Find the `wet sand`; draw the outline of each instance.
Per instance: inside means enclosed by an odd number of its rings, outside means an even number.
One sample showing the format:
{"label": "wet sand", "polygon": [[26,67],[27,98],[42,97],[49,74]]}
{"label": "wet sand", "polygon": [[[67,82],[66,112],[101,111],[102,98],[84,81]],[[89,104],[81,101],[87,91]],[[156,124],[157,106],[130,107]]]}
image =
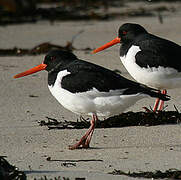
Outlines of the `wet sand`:
{"label": "wet sand", "polygon": [[[47,72],[41,72],[34,75],[19,79],[13,79],[13,75],[23,71],[36,65],[43,61],[44,55],[37,56],[7,57],[0,57],[0,98],[0,155],[6,155],[9,162],[16,165],[21,170],[26,172],[29,179],[46,175],[49,177],[68,177],[75,180],[76,177],[90,179],[120,179],[120,176],[115,176],[106,174],[115,169],[132,172],[162,170],[167,170],[171,168],[181,169],[181,165],[179,158],[181,155],[181,129],[180,125],[169,125],[149,127],[133,127],[102,129],[96,129],[91,144],[91,148],[87,150],[68,150],[68,145],[73,143],[82,136],[86,129],[78,130],[49,130],[45,127],[40,127],[37,122],[45,119],[46,116],[62,120],[75,120],[79,117],[63,108],[51,95],[47,87]],[[55,22],[53,26],[48,22],[39,22],[36,24],[29,24],[15,25],[0,27],[1,41],[0,48],[11,48],[15,46],[19,47],[30,48],[42,42],[50,42],[55,44],[64,45],[77,33],[82,30],[84,31],[75,40],[73,44],[76,48],[83,48],[87,47],[96,48],[114,38],[120,25],[126,22],[135,22],[143,25],[148,31],[181,44],[180,31],[181,33],[181,26],[180,21],[181,15],[178,13],[164,18],[164,23],[161,25],[156,17],[122,18],[119,20],[105,21]],[[120,62],[119,57],[119,45],[97,54],[93,55],[89,52],[81,51],[73,51],[80,58],[98,64],[110,69],[117,69],[121,70],[123,76],[131,78]],[[173,103],[180,111],[181,88],[167,91],[172,98],[168,103],[167,110],[174,110]],[[142,106],[152,106],[154,99],[148,98],[140,101],[125,111],[142,111]],[[72,161],[73,165],[66,166],[61,163]],[[124,176],[121,176],[121,179],[136,179]],[[52,161],[46,161],[47,157],[51,157]],[[38,97],[30,97],[32,95]]]}

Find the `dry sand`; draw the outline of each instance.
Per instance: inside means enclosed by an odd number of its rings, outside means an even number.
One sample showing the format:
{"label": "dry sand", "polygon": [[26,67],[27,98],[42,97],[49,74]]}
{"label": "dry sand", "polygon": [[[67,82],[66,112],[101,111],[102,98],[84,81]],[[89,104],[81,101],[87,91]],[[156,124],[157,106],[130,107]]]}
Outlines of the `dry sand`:
{"label": "dry sand", "polygon": [[[109,175],[106,173],[111,172],[115,169],[133,172],[159,170],[167,170],[171,168],[176,168],[181,169],[180,157],[181,157],[181,125],[169,125],[150,127],[135,127],[100,129],[96,129],[91,144],[92,148],[85,150],[78,150],[70,151],[67,147],[81,137],[86,130],[49,130],[45,127],[40,127],[37,121],[45,120],[47,116],[61,120],[75,120],[79,117],[63,108],[51,95],[47,87],[47,72],[42,72],[34,75],[19,79],[13,79],[13,75],[23,71],[36,65],[43,61],[44,55],[37,56],[9,57],[0,57],[0,116],[0,155],[6,155],[8,161],[27,173],[29,179],[46,175],[50,177],[60,176],[75,179],[76,177],[90,179],[131,179],[130,177]],[[123,23],[128,22],[135,22],[141,24],[151,32],[158,35],[174,41],[181,45],[181,25],[180,20],[181,16],[180,13],[164,18],[164,24],[159,24],[157,17],[124,18],[117,20],[108,21],[56,22],[53,26],[46,22],[39,22],[35,24],[12,25],[10,26],[0,27],[0,35],[1,39],[0,48],[21,47],[25,47],[30,48],[42,42],[49,42],[57,44],[64,45],[80,30],[84,30],[84,32],[78,36],[73,45],[77,48],[82,48],[89,47],[94,48],[99,46],[116,37],[117,28]],[[83,51],[75,51],[76,55],[81,58],[101,65],[111,69],[120,69],[123,76],[130,77],[120,62],[118,53],[119,45],[98,54],[92,55]],[[168,110],[173,110],[173,103],[181,110],[181,89],[168,90],[173,99],[168,102]],[[153,104],[154,100],[150,98],[141,101],[127,110],[141,111],[143,105],[149,106]],[[61,164],[67,160],[75,164],[66,167]],[[51,157],[52,161],[47,161],[46,157]],[[30,95],[34,95],[39,97],[30,97]],[[75,160],[82,160],[78,162],[73,162]]]}

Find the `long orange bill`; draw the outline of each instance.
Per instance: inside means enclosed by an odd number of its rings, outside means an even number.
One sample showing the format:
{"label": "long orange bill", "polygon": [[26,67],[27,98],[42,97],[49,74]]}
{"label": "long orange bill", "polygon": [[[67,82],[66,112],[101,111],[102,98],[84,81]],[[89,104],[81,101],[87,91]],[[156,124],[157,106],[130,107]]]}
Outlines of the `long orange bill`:
{"label": "long orange bill", "polygon": [[93,54],[103,50],[109,47],[121,42],[121,38],[117,37],[111,41],[96,49],[92,52]]}
{"label": "long orange bill", "polygon": [[44,69],[48,66],[47,65],[42,63],[43,64],[37,65],[37,66],[30,69],[24,72],[18,74],[14,76],[14,78],[18,78],[29,75],[35,73],[39,71],[46,70]]}

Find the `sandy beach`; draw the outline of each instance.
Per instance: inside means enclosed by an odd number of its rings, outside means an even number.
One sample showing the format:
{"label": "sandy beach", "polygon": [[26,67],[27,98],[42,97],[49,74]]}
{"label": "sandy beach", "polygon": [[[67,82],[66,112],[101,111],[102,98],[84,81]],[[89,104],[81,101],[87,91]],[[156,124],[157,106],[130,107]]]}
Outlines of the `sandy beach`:
{"label": "sandy beach", "polygon": [[[0,99],[0,155],[7,156],[7,160],[11,163],[15,165],[21,170],[26,172],[28,179],[32,179],[44,176],[51,177],[66,177],[72,180],[78,178],[86,178],[86,180],[105,179],[138,179],[125,176],[116,176],[107,174],[115,169],[127,172],[151,171],[160,170],[164,171],[172,168],[181,169],[180,156],[181,158],[181,128],[180,124],[174,125],[147,126],[142,126],[119,128],[96,129],[91,144],[91,148],[86,150],[81,149],[72,151],[67,148],[69,144],[73,143],[82,136],[86,129],[77,130],[64,129],[66,130],[49,130],[45,127],[40,127],[37,121],[46,120],[46,116],[60,120],[77,120],[78,116],[63,108],[52,96],[49,91],[47,85],[47,73],[43,72],[23,78],[17,79],[13,79],[13,75],[28,69],[43,62],[44,55],[37,56],[12,56],[0,57]],[[126,17],[114,20],[106,21],[98,21],[56,22],[52,25],[46,21],[41,21],[34,24],[30,24],[12,25],[0,27],[0,38],[1,36],[0,48],[10,48],[17,47],[30,48],[44,42],[49,42],[54,44],[65,45],[77,32],[84,31],[74,41],[73,45],[78,49],[89,47],[93,49],[111,40],[116,37],[119,26],[126,22],[134,22],[143,25],[150,32],[157,35],[171,40],[181,45],[181,25],[180,21],[181,17],[181,13],[174,14],[164,18],[164,23],[160,24],[157,17],[135,17],[130,18]],[[119,69],[124,77],[131,78],[121,63],[119,57],[119,44],[103,52],[93,55],[88,51],[73,51],[80,58],[101,65],[112,70]],[[180,111],[181,109],[181,89],[168,90],[168,94],[172,97],[170,101],[166,103],[168,105],[167,110],[174,110],[174,103]],[[148,98],[140,101],[125,111],[143,111],[142,106],[152,106],[154,99]],[[51,157],[51,161],[47,161],[47,157]]]}

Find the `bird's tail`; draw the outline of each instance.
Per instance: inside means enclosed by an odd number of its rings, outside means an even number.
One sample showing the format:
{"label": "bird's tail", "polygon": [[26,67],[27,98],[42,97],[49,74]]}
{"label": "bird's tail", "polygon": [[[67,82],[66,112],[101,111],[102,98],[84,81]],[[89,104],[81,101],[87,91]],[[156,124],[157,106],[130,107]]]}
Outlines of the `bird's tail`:
{"label": "bird's tail", "polygon": [[142,92],[151,96],[151,97],[158,98],[164,101],[166,101],[170,100],[170,96],[165,94],[160,93],[160,91],[159,90],[148,87],[145,88],[144,86],[144,91]]}

